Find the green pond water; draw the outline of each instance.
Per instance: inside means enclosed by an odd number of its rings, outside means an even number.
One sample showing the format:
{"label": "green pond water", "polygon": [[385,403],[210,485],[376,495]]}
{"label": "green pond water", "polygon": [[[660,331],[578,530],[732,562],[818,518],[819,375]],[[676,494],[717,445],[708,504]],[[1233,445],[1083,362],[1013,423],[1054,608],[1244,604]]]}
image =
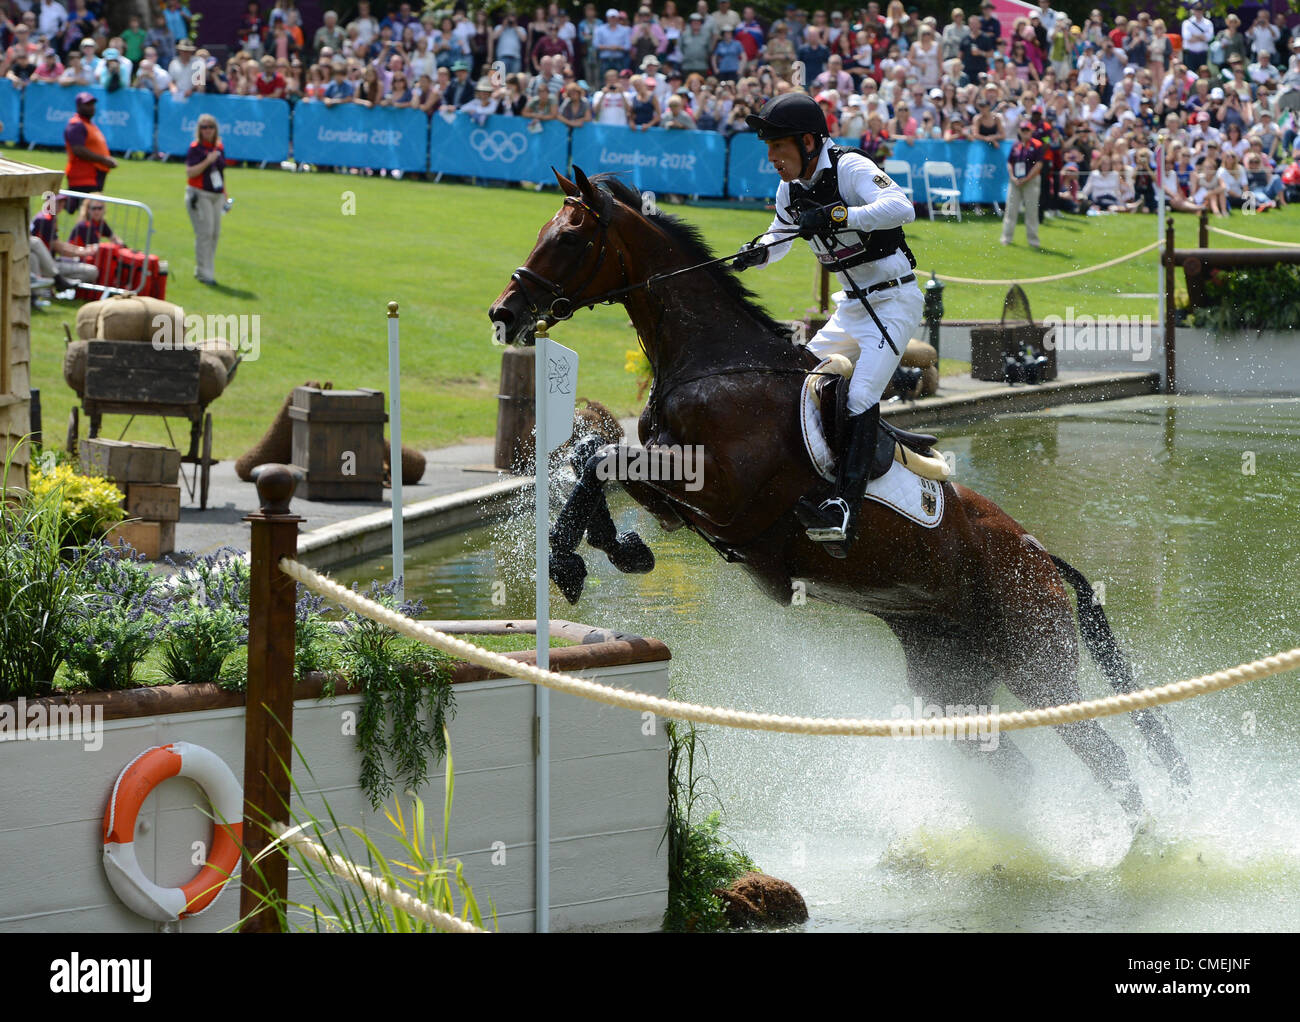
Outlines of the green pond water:
{"label": "green pond water", "polygon": [[[1171,706],[1170,721],[1195,778],[1189,794],[1177,794],[1127,717],[1111,718],[1103,725],[1125,749],[1151,813],[1146,832],[1134,840],[1117,805],[1050,729],[1017,733],[1014,739],[1035,766],[1022,808],[983,764],[942,741],[802,737],[709,729],[710,772],[726,810],[726,830],[766,871],[794,882],[809,903],[809,930],[1294,930],[1300,927],[1300,680],[1293,673]],[[940,449],[955,452],[958,480],[992,498],[1046,545],[1103,587],[1106,612],[1144,687],[1216,670],[1300,644],[1300,518],[1293,504],[1300,479],[1300,401],[1153,397],[1067,407],[942,430]],[[658,567],[647,576],[623,576],[584,544],[590,576],[583,598],[572,608],[553,590],[552,615],[661,638],[672,648],[672,683],[678,697],[719,705],[805,715],[890,717],[913,709],[899,647],[881,621],[818,603],[783,608],[761,597],[738,566],[728,565],[686,530],[666,534],[618,490],[612,506],[620,530],[636,528],[656,552]],[[425,599],[427,617],[532,617],[532,496],[517,517],[408,552],[407,592]],[[388,576],[389,564],[375,560],[341,573],[347,582]],[[1088,661],[1081,680],[1085,699],[1110,692]],[[506,582],[506,605],[491,602],[496,582]],[[1001,689],[1000,709],[1020,707]]]}

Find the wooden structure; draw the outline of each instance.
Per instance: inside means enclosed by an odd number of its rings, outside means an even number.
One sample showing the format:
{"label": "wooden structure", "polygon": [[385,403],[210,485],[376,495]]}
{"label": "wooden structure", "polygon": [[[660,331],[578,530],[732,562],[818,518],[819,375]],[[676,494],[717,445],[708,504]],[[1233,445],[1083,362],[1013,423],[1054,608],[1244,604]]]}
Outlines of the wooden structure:
{"label": "wooden structure", "polygon": [[[206,509],[211,467],[217,460],[212,458],[212,416],[200,390],[202,351],[193,348],[158,351],[151,344],[134,341],[93,340],[89,342],[86,378],[81,410],[87,415],[90,438],[98,438],[104,414],[149,415],[187,419],[190,423],[190,445],[180,461],[195,466],[200,509]],[[70,415],[66,444],[69,452],[78,448],[80,411],[74,406]],[[236,357],[226,376],[226,387],[237,370],[240,358]],[[188,486],[193,497],[196,486]]]}
{"label": "wooden structure", "polygon": [[532,436],[535,426],[534,372],[535,356],[531,348],[511,346],[504,349],[502,357],[497,426],[495,440],[494,462],[495,468],[522,473],[532,459],[534,446]]}
{"label": "wooden structure", "polygon": [[1174,218],[1167,216],[1165,228],[1165,248],[1161,259],[1165,269],[1165,392],[1175,393],[1177,388],[1175,348],[1176,306],[1176,272],[1179,267],[1183,268],[1190,308],[1202,308],[1210,304],[1205,285],[1213,272],[1219,271],[1300,263],[1300,248],[1211,249],[1208,245],[1208,231],[1207,214],[1203,211],[1200,218],[1198,235],[1199,247],[1194,249],[1177,249],[1175,243]]}
{"label": "wooden structure", "polygon": [[1017,285],[1013,285],[1004,300],[1001,322],[996,325],[971,327],[971,377],[980,381],[1001,382],[1006,378],[1007,369],[1005,357],[1017,355],[1025,346],[1032,346],[1037,354],[1046,356],[1047,360],[1042,377],[1043,381],[1057,379],[1056,347],[1047,347],[1045,341],[1049,328],[1034,323],[1023,290]]}
{"label": "wooden structure", "polygon": [[59,172],[0,158],[0,434],[3,438],[5,456],[12,464],[9,486],[26,486],[30,453],[29,446],[23,439],[32,431],[30,371],[30,314],[31,302],[29,250],[31,200],[56,191],[63,176]]}
{"label": "wooden structure", "polygon": [[339,500],[382,501],[385,453],[383,430],[387,417],[384,410],[384,393],[373,389],[333,390],[303,386],[295,388],[288,414],[292,424],[292,462],[306,473],[300,495],[313,500]]}

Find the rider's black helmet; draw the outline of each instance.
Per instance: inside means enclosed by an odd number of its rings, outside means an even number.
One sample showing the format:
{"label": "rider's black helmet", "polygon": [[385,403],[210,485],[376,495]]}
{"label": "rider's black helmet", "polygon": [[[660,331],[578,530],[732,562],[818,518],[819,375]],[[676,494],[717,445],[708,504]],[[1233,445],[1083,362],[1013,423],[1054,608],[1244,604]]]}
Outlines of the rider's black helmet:
{"label": "rider's black helmet", "polygon": [[788,137],[800,137],[805,134],[811,134],[818,139],[828,137],[829,133],[826,117],[819,104],[806,92],[790,92],[774,98],[767,102],[759,113],[749,115],[746,119],[747,125],[756,132],[761,142]]}

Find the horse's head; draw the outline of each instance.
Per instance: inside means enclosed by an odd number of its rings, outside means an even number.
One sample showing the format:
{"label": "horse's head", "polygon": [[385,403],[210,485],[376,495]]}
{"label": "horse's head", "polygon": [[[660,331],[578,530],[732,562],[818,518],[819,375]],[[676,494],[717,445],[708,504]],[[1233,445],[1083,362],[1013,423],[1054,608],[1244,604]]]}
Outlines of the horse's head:
{"label": "horse's head", "polygon": [[626,285],[626,268],[621,246],[610,235],[618,205],[608,192],[592,184],[580,168],[574,167],[575,182],[554,171],[565,197],[561,210],[541,228],[536,244],[524,264],[512,274],[511,281],[488,311],[499,341],[506,343],[530,342],[537,319],[544,319],[548,326],[570,317],[576,308],[602,300],[607,293]]}

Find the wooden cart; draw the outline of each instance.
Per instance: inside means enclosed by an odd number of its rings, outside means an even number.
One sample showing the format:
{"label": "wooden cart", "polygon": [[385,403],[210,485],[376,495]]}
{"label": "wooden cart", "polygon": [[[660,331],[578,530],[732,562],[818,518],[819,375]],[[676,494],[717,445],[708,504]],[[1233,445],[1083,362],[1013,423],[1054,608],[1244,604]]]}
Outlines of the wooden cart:
{"label": "wooden cart", "polygon": [[[206,509],[212,459],[212,416],[206,403],[200,400],[200,350],[155,350],[152,344],[143,342],[90,340],[86,376],[80,409],[73,407],[68,425],[67,450],[76,451],[81,411],[87,416],[89,438],[99,437],[104,414],[131,416],[118,439],[124,437],[136,415],[162,416],[172,445],[176,447],[168,417],[188,419],[191,427],[189,451],[182,456],[182,463],[195,466],[189,480],[182,469],[181,478],[192,502],[197,491],[200,509]],[[239,358],[227,375],[227,386],[237,370]]]}

